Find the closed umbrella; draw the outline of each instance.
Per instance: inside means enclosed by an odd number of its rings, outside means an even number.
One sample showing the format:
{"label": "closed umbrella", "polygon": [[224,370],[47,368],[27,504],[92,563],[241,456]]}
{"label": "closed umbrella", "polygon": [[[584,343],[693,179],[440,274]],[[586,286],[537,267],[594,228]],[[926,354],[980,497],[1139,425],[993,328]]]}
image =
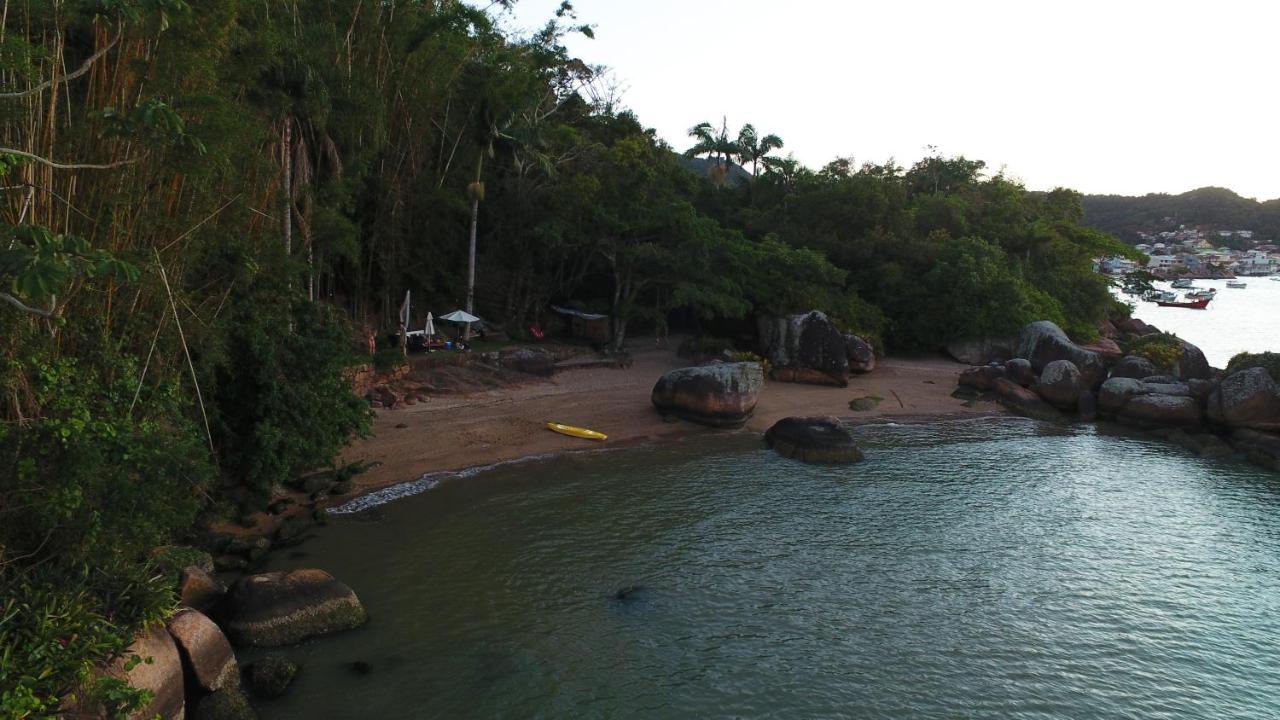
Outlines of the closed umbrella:
{"label": "closed umbrella", "polygon": [[424,331],[424,335],[428,340],[436,334],[434,326],[433,317],[431,312],[427,312],[426,321]]}

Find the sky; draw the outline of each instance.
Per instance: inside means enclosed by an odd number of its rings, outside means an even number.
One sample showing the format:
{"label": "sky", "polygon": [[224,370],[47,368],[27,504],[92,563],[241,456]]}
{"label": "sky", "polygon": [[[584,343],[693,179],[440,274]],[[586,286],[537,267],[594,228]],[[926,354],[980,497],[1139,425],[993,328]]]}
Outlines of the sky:
{"label": "sky", "polygon": [[[777,133],[800,161],[815,169],[838,157],[910,165],[935,146],[940,153],[978,159],[1037,190],[1065,186],[1090,194],[1176,193],[1213,184],[1259,199],[1280,198],[1280,98],[1275,90],[1280,56],[1273,36],[1280,23],[1280,3],[1268,1],[1018,0],[574,0],[579,22],[595,25],[595,40],[576,35],[567,41],[570,52],[589,63],[607,65],[623,91],[622,102],[679,151],[691,145],[686,130],[703,120],[718,124],[726,117],[732,131],[750,121],[762,134]],[[519,0],[505,24],[531,30],[550,18],[561,0]]]}

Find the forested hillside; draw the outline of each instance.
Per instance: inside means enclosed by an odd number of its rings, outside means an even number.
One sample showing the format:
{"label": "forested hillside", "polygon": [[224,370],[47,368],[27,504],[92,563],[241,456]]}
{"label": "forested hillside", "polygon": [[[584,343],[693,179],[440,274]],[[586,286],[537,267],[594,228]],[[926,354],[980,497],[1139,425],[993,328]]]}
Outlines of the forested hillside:
{"label": "forested hillside", "polygon": [[[781,156],[782,137],[691,121],[690,155],[706,158],[696,173],[634,115],[598,98],[597,69],[567,53],[562,41],[570,33],[592,34],[566,6],[536,35],[512,38],[497,27],[492,12],[449,0],[204,0],[36,0],[6,4],[0,40],[0,187],[4,220],[0,270],[0,717],[50,717],[90,666],[121,650],[135,628],[172,610],[170,583],[150,561],[151,549],[184,535],[204,520],[258,509],[284,480],[333,462],[340,448],[368,427],[368,409],[343,380],[342,370],[366,359],[365,332],[394,330],[399,300],[411,289],[420,307],[446,311],[468,304],[468,249],[477,247],[475,311],[519,337],[554,301],[610,314],[615,349],[631,334],[678,320],[687,327],[818,307],[894,351],[932,351],[954,337],[1008,332],[1033,319],[1053,319],[1082,337],[1115,306],[1089,258],[1125,250],[1082,222],[1081,196],[1065,189],[1039,196],[965,158],[931,157],[910,168],[835,161],[815,171]],[[122,707],[137,698],[101,679],[81,692]]]}
{"label": "forested hillside", "polygon": [[1256,240],[1280,240],[1280,198],[1263,202],[1239,196],[1227,188],[1205,187],[1177,195],[1153,194],[1137,197],[1106,195],[1090,195],[1083,198],[1086,223],[1131,244],[1140,242],[1137,232],[1149,233],[1177,229],[1180,224],[1190,227],[1203,226],[1223,230],[1252,230]]}

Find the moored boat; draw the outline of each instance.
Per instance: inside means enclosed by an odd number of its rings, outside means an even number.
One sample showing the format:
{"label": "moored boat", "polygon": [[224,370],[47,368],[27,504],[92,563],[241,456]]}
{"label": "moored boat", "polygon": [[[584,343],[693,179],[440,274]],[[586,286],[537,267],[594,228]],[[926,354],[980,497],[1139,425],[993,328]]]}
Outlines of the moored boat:
{"label": "moored boat", "polygon": [[1197,299],[1206,298],[1211,299],[1215,297],[1217,293],[1217,290],[1213,288],[1205,288],[1196,290],[1187,294],[1186,297],[1190,299]]}
{"label": "moored boat", "polygon": [[1171,284],[1171,287],[1178,289],[1190,289],[1194,287],[1192,279],[1182,278],[1174,280]]}
{"label": "moored boat", "polygon": [[1226,284],[1227,288],[1239,289],[1243,289],[1247,288],[1247,282],[1240,280],[1229,280]]}
{"label": "moored boat", "polygon": [[1173,302],[1177,300],[1177,295],[1171,291],[1154,290],[1150,290],[1143,294],[1142,299],[1153,302]]}
{"label": "moored boat", "polygon": [[1181,301],[1157,301],[1157,304],[1162,307],[1176,307],[1192,309],[1205,309],[1212,298],[1206,297],[1196,299],[1188,299]]}

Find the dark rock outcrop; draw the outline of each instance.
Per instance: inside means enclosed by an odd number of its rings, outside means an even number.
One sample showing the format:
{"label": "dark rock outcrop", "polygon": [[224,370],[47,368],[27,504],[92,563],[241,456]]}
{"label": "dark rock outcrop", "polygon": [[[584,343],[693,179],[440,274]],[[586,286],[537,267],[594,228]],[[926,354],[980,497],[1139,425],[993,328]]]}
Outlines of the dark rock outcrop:
{"label": "dark rock outcrop", "polygon": [[1000,403],[1016,413],[1035,419],[1050,421],[1060,421],[1064,419],[1061,413],[1043,400],[1037,393],[1006,378],[1000,378],[994,382],[994,390]]}
{"label": "dark rock outcrop", "polygon": [[762,317],[758,324],[762,352],[772,365],[772,378],[780,381],[816,384],[827,384],[843,387],[847,386],[849,371],[848,347],[844,334],[819,310],[810,313],[785,317]]}
{"label": "dark rock outcrop", "polygon": [[1103,359],[1103,361],[1109,364],[1118,360],[1124,356],[1124,352],[1115,340],[1107,338],[1100,338],[1099,340],[1080,346],[1084,349],[1093,352]]}
{"label": "dark rock outcrop", "polygon": [[1210,380],[1213,372],[1204,354],[1198,347],[1184,340],[1179,340],[1182,350],[1179,358],[1175,365],[1174,373],[1180,380]]}
{"label": "dark rock outcrop", "polygon": [[1236,372],[1226,377],[1209,395],[1207,406],[1209,418],[1217,423],[1235,428],[1244,428],[1263,431],[1280,431],[1280,387],[1264,368],[1256,367]]}
{"label": "dark rock outcrop", "polygon": [[846,357],[849,367],[849,371],[856,374],[864,374],[873,371],[876,366],[876,356],[873,346],[863,338],[850,334],[845,334]]}
{"label": "dark rock outcrop", "polygon": [[1097,419],[1098,413],[1098,403],[1097,396],[1090,390],[1084,389],[1080,391],[1077,401],[1077,411],[1079,419],[1086,422],[1091,422]]}
{"label": "dark rock outcrop", "polygon": [[1154,364],[1145,357],[1129,355],[1124,357],[1117,362],[1111,371],[1111,378],[1123,378],[1140,379],[1150,376],[1155,375],[1158,371]]}
{"label": "dark rock outcrop", "polygon": [[313,636],[355,628],[366,622],[367,613],[354,592],[326,572],[315,568],[247,576],[235,583],[222,602],[220,615],[226,635],[238,645],[255,646],[274,646],[291,644]]}
{"label": "dark rock outcrop", "polygon": [[1038,378],[1030,362],[1024,358],[1014,358],[1007,361],[1004,366],[1009,379],[1016,383],[1025,387],[1029,387],[1035,384]]}
{"label": "dark rock outcrop", "polygon": [[776,422],[764,435],[765,442],[782,456],[809,463],[822,464],[849,464],[863,460],[863,453],[858,447],[851,433],[835,417],[788,417]]}
{"label": "dark rock outcrop", "polygon": [[1159,333],[1158,329],[1136,318],[1125,318],[1120,320],[1115,321],[1114,325],[1119,331],[1127,336],[1140,336]]}
{"label": "dark rock outcrop", "polygon": [[1075,409],[1082,389],[1087,390],[1087,387],[1082,387],[1080,370],[1069,360],[1055,360],[1046,364],[1041,374],[1036,391],[1043,399],[1058,408],[1066,410]]}
{"label": "dark rock outcrop", "polygon": [[224,585],[214,578],[209,572],[198,566],[193,565],[186,568],[182,571],[179,582],[179,596],[181,604],[205,612],[212,610],[220,600],[226,589]]}
{"label": "dark rock outcrop", "polygon": [[1262,432],[1245,428],[1238,428],[1232,434],[1231,439],[1237,450],[1244,452],[1252,463],[1273,470],[1280,471],[1280,434]]}
{"label": "dark rock outcrop", "polygon": [[1006,377],[1006,372],[1003,366],[994,364],[970,368],[960,373],[958,384],[974,388],[980,391],[987,392],[995,389],[995,381]]}
{"label": "dark rock outcrop", "polygon": [[676,370],[666,373],[656,384],[651,394],[651,401],[660,414],[673,416],[707,426],[731,428],[741,427],[753,413],[764,381],[761,365],[753,362],[716,364]]}
{"label": "dark rock outcrop", "polygon": [[960,362],[971,365],[984,365],[994,362],[1004,362],[1013,357],[1013,350],[1014,340],[1010,338],[989,338],[974,338],[955,340],[947,344],[945,349],[947,354],[954,359]]}
{"label": "dark rock outcrop", "polygon": [[226,686],[198,700],[191,714],[191,720],[256,720],[258,716],[250,704],[239,684]]}
{"label": "dark rock outcrop", "polygon": [[555,360],[552,355],[538,348],[524,347],[516,347],[502,350],[499,354],[499,363],[502,367],[519,372],[544,377],[550,377],[555,371]]}
{"label": "dark rock outcrop", "polygon": [[1055,360],[1069,360],[1076,366],[1086,387],[1092,388],[1106,378],[1106,369],[1105,364],[1100,356],[1073,343],[1057,325],[1049,321],[1037,321],[1026,326],[1019,335],[1015,348],[1015,355],[1029,360],[1035,372],[1042,372],[1046,365]]}
{"label": "dark rock outcrop", "polygon": [[1098,403],[1100,410],[1115,417],[1120,421],[1145,427],[1176,426],[1182,427],[1199,425],[1203,420],[1201,404],[1193,395],[1190,386],[1180,383],[1150,383],[1129,378],[1110,378],[1100,387]]}
{"label": "dark rock outcrop", "polygon": [[216,691],[229,684],[238,684],[239,679],[237,662],[229,642],[223,633],[214,622],[197,610],[186,609],[178,612],[168,623],[168,631],[175,641],[189,675],[199,687],[206,691]]}
{"label": "dark rock outcrop", "polygon": [[283,695],[299,670],[298,665],[282,655],[276,653],[272,653],[256,660],[248,668],[247,677],[250,688],[256,695],[267,698],[279,697]]}

